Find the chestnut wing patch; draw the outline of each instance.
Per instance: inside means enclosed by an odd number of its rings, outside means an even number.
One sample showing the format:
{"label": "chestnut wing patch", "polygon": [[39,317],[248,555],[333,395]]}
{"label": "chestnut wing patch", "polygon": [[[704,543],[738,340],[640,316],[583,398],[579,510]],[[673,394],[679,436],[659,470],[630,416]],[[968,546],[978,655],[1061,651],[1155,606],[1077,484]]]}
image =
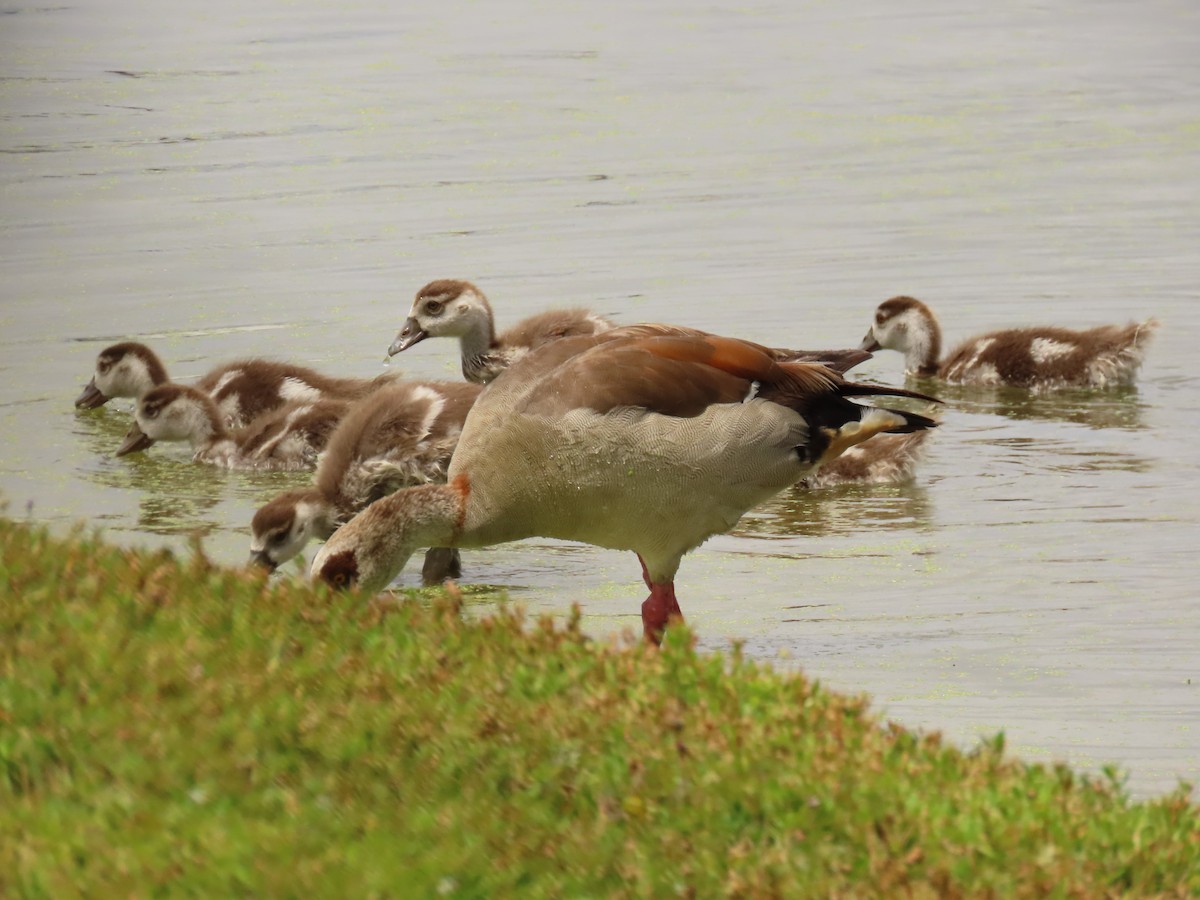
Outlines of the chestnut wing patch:
{"label": "chestnut wing patch", "polygon": [[772,358],[755,345],[732,339],[676,333],[646,337],[626,333],[624,339],[605,339],[587,351],[565,360],[543,379],[537,390],[521,405],[521,411],[537,415],[558,416],[583,407],[601,413],[620,408],[641,408],[669,416],[688,417],[698,415],[712,404],[741,402],[749,396],[754,382],[771,384],[791,379]]}

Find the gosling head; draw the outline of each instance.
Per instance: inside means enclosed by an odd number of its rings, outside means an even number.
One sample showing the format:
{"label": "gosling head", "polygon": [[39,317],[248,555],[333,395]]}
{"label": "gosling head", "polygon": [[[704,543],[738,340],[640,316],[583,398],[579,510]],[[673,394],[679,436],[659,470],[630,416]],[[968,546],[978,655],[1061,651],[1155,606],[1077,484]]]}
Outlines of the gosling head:
{"label": "gosling head", "polygon": [[145,435],[155,441],[187,441],[196,447],[213,438],[222,430],[220,413],[211,397],[196,388],[177,384],[167,384],[153,389],[139,400],[135,413],[137,425]]}
{"label": "gosling head", "polygon": [[912,372],[935,365],[941,351],[941,336],[939,327],[932,313],[924,303],[912,297],[898,296],[881,303],[876,309],[873,323],[860,346],[863,350],[893,349],[906,355],[906,369]]}
{"label": "gosling head", "polygon": [[141,397],[156,386],[167,383],[169,379],[164,366],[155,354],[146,345],[134,342],[122,342],[104,349],[98,354],[93,376],[75,401],[75,407],[81,409],[96,409],[112,398]]}
{"label": "gosling head", "polygon": [[274,498],[255,513],[251,525],[250,562],[273,571],[302,552],[309,541],[315,537],[328,537],[333,530],[329,505],[322,500],[318,491],[309,489],[285,492]]}
{"label": "gosling head", "polygon": [[428,337],[455,337],[462,338],[475,333],[484,333],[490,341],[492,334],[492,310],[485,296],[471,282],[449,279],[432,281],[417,292],[407,320],[388,350],[389,356],[399,353]]}

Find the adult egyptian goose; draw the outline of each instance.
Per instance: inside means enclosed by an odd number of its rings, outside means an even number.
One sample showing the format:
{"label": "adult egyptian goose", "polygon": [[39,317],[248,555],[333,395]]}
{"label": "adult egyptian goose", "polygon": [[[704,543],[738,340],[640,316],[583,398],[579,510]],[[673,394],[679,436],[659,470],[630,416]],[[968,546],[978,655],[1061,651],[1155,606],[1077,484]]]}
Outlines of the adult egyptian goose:
{"label": "adult egyptian goose", "polygon": [[493,311],[487,297],[473,284],[464,280],[443,279],[432,281],[417,292],[407,320],[388,349],[388,356],[394,356],[428,337],[456,337],[460,340],[463,376],[470,382],[486,383],[530,350],[550,341],[565,337],[598,334],[613,328],[611,321],[581,308],[553,310],[529,317],[500,334],[496,334]]}
{"label": "adult egyptian goose", "polygon": [[[428,483],[445,483],[446,471],[468,412],[483,387],[469,383],[407,382],[383,388],[355,404],[331,436],[318,465],[312,487],[282,493],[255,512],[252,522],[251,560],[272,570],[302,552],[310,538],[327,539],[335,529],[374,501],[401,488]],[[422,576],[426,583],[437,583],[461,574],[457,549],[433,548],[427,554]]]}
{"label": "adult egyptian goose", "polygon": [[1123,325],[1107,325],[1085,330],[1045,327],[998,330],[969,339],[939,362],[942,342],[941,329],[929,306],[912,297],[898,296],[881,303],[876,311],[874,321],[861,346],[864,350],[893,349],[905,354],[906,374],[939,377],[949,382],[970,385],[1009,385],[1041,391],[1067,387],[1102,388],[1132,384],[1157,324],[1154,319]]}
{"label": "adult egyptian goose", "polygon": [[[355,399],[395,380],[395,375],[386,375],[373,379],[341,378],[327,376],[308,367],[262,359],[244,359],[220,365],[202,376],[193,386],[212,396],[230,428],[243,425],[265,413],[295,401],[312,401],[324,398]],[[123,342],[104,348],[97,357],[94,374],[74,403],[77,408],[93,410],[115,397],[141,398],[153,388],[171,383],[166,369],[160,358],[145,343]]]}
{"label": "adult egyptian goose", "polygon": [[669,326],[639,325],[547,343],[516,362],[482,394],[469,415],[448,473],[448,484],[408,488],[377,501],[336,532],[318,552],[311,567],[314,577],[330,584],[376,590],[388,584],[416,548],[430,546],[477,547],[538,536],[570,540],[637,552],[650,593],[641,610],[648,640],[659,641],[669,616],[680,615],[673,582],[682,556],[713,535],[730,530],[747,510],[801,479],[848,448],[880,432],[906,433],[937,424],[923,415],[855,404],[848,397],[874,395],[925,396],[901,389],[851,383],[831,369],[819,365],[776,361],[767,349],[751,343]]}
{"label": "adult egyptian goose", "polygon": [[135,423],[114,455],[119,457],[145,449],[157,441],[188,441],[194,452],[194,460],[226,468],[293,469],[315,466],[317,457],[348,408],[351,401],[322,399],[311,402],[297,401],[259,416],[248,425],[236,430],[229,429],[215,400],[200,389],[178,384],[167,384],[152,389],[139,400],[135,412]]}

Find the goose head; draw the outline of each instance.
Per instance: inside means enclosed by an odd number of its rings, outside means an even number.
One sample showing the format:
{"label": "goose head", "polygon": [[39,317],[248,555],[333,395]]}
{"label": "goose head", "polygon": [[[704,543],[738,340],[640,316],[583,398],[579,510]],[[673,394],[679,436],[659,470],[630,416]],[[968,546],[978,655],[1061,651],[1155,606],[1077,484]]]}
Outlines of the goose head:
{"label": "goose head", "polygon": [[168,384],[152,389],[139,400],[135,413],[136,423],[115,455],[121,456],[144,449],[157,441],[188,441],[195,449],[223,434],[220,412],[210,397],[197,389],[177,384]]}
{"label": "goose head", "polygon": [[322,499],[320,492],[314,489],[303,489],[286,492],[276,497],[257,511],[252,519],[251,530],[250,562],[263,566],[271,571],[301,553],[308,542],[314,537],[327,538],[334,530],[331,506]]}
{"label": "goose head", "polygon": [[861,349],[872,352],[882,349],[891,349],[904,353],[907,374],[934,374],[941,351],[941,335],[939,326],[930,309],[919,300],[906,296],[896,296],[882,303],[876,309],[874,320],[861,345]]}
{"label": "goose head", "polygon": [[456,533],[466,515],[468,490],[459,485],[423,485],[402,490],[376,501],[335,532],[316,554],[311,567],[311,578],[338,589],[382,590],[403,567],[415,551],[422,547],[449,547],[454,545]]}
{"label": "goose head", "polygon": [[493,314],[489,303],[481,291],[468,281],[444,279],[431,282],[417,292],[407,320],[388,349],[388,356],[396,355],[428,337],[457,337],[465,344],[481,344],[484,350],[494,338]]}
{"label": "goose head", "polygon": [[93,376],[75,401],[75,407],[81,409],[96,409],[112,398],[141,397],[155,387],[168,381],[166,370],[159,358],[144,344],[133,342],[122,342],[104,349],[98,354]]}

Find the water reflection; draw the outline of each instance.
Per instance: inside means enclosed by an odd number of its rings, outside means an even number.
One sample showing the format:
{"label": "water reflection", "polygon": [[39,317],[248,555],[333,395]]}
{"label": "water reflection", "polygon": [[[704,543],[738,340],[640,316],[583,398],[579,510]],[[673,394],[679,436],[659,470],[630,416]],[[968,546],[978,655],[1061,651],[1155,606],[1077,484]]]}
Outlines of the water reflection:
{"label": "water reflection", "polygon": [[222,522],[214,513],[219,504],[227,472],[213,468],[147,454],[134,454],[119,460],[106,460],[97,466],[86,469],[84,475],[90,480],[105,487],[136,491],[138,498],[137,529],[160,535],[199,534],[206,535],[222,528]]}
{"label": "water reflection", "polygon": [[[80,410],[75,412],[74,436],[80,440],[89,454],[98,457],[110,457],[120,445],[124,436],[134,421],[132,413],[132,400],[114,400],[105,405],[93,410]],[[86,378],[81,378],[80,383],[86,382]]]}
{"label": "water reflection", "polygon": [[991,471],[978,473],[984,477],[990,477],[1003,470],[1005,464],[1014,465],[1017,474],[1045,471],[1059,473],[1113,472],[1146,473],[1154,470],[1154,462],[1148,458],[1110,447],[1083,445],[1069,441],[1048,439],[1043,436],[1020,436],[1000,437],[991,436],[983,438],[966,438],[964,445],[979,447],[979,454],[988,454],[996,465]]}
{"label": "water reflection", "polygon": [[867,529],[922,529],[930,527],[933,513],[927,489],[919,483],[909,481],[885,485],[844,485],[814,490],[794,487],[746,514],[733,534],[744,536],[783,538],[795,536],[823,536],[851,534]]}
{"label": "water reflection", "polygon": [[[217,508],[225,498],[232,496],[259,506],[281,491],[307,483],[312,477],[308,472],[234,472],[193,462],[185,456],[137,453],[116,460],[111,454],[133,420],[127,412],[105,408],[77,413],[74,431],[95,461],[79,468],[84,479],[104,487],[136,492],[138,499],[137,529],[161,535],[206,534],[221,530],[229,530],[227,516],[217,514]],[[248,520],[241,527],[248,528]]]}
{"label": "water reflection", "polygon": [[256,506],[263,504],[281,492],[309,485],[313,479],[313,472],[308,470],[269,470],[265,471],[247,470],[239,470],[229,473],[228,486],[235,497],[243,498]]}
{"label": "water reflection", "polygon": [[988,387],[952,385],[931,379],[908,378],[906,387],[932,394],[945,402],[948,407],[975,414],[990,414],[1018,420],[1049,420],[1079,424],[1095,429],[1112,428],[1136,430],[1146,427],[1142,420],[1148,406],[1139,401],[1136,386],[1105,390],[1072,389],[1041,394],[1014,387]]}

